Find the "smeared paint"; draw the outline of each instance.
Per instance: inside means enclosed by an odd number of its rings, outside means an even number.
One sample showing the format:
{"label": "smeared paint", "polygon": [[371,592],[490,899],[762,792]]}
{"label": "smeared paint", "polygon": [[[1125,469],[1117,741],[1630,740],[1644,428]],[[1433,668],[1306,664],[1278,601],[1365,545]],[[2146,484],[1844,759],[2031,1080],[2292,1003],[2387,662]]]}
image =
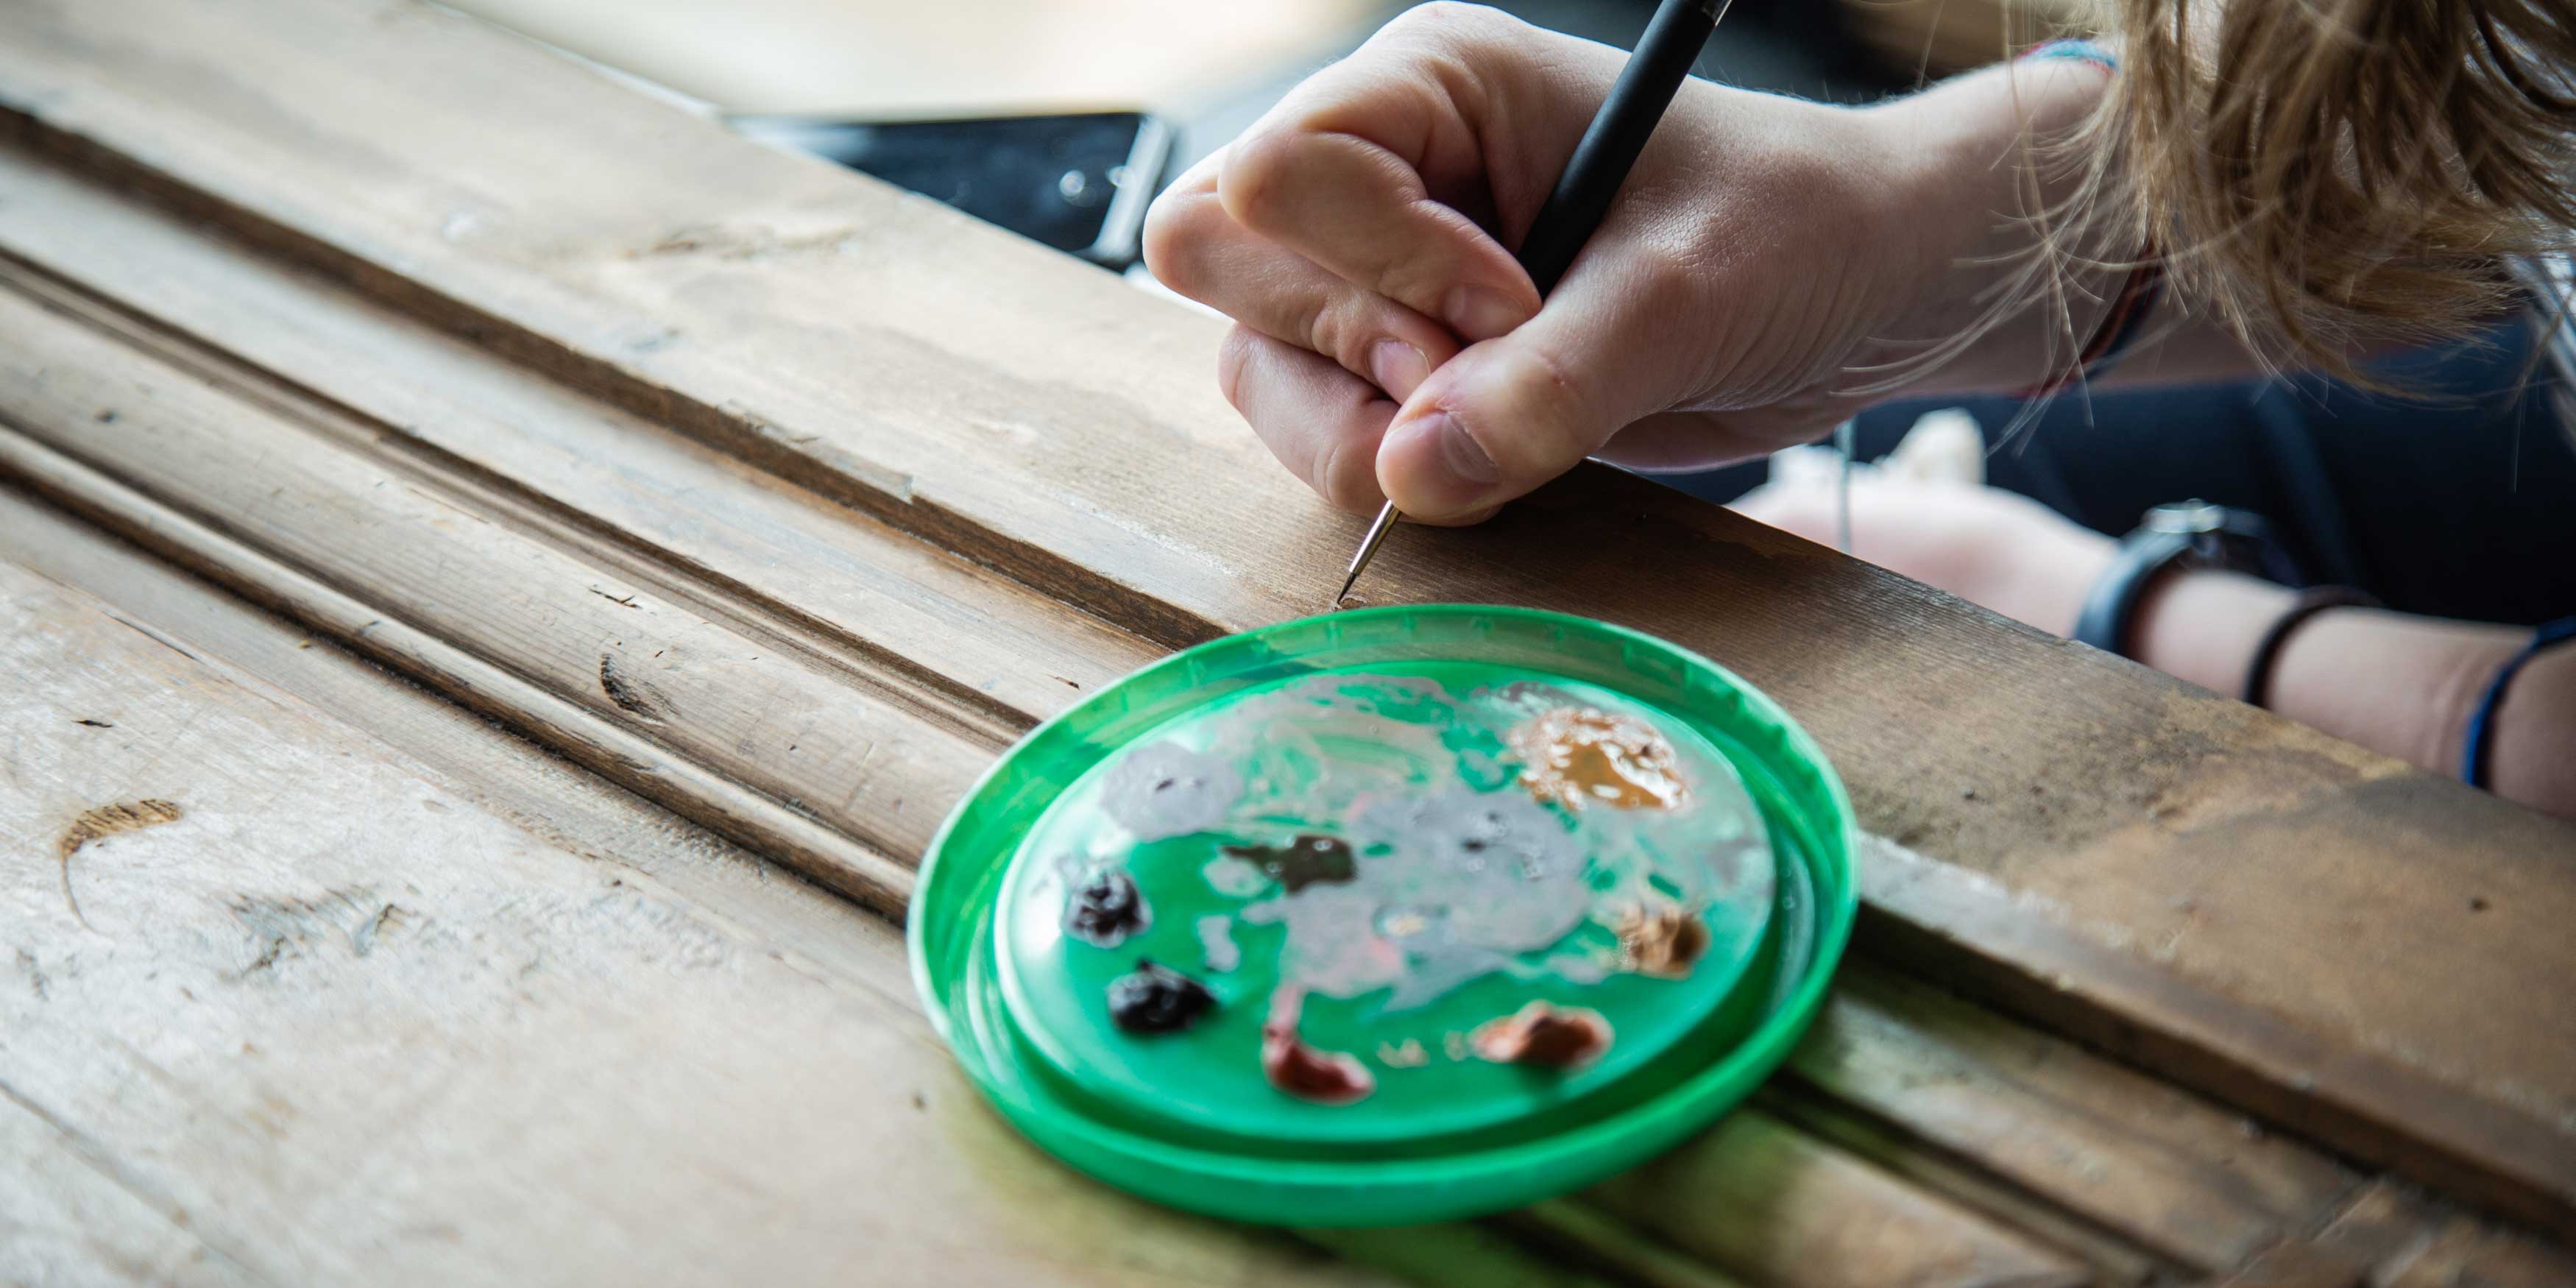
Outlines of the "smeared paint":
{"label": "smeared paint", "polygon": [[1376,1049],[1376,1056],[1380,1064],[1392,1068],[1418,1068],[1427,1065],[1430,1057],[1418,1039],[1406,1038],[1400,1043],[1381,1042]]}
{"label": "smeared paint", "polygon": [[1294,985],[1285,985],[1272,994],[1271,1009],[1263,1029],[1261,1060],[1264,1073],[1273,1086],[1293,1096],[1325,1105],[1348,1105],[1366,1098],[1375,1089],[1375,1077],[1354,1055],[1321,1051],[1304,1042],[1298,1032],[1305,992]]}
{"label": "smeared paint", "polygon": [[1195,924],[1202,947],[1206,968],[1213,972],[1224,973],[1234,971],[1241,963],[1241,950],[1232,937],[1233,918],[1223,913],[1200,917]]}
{"label": "smeared paint", "polygon": [[1616,928],[1626,970],[1666,979],[1684,979],[1711,944],[1709,927],[1693,912],[1667,901],[1659,901],[1624,912]]}
{"label": "smeared paint", "polygon": [[[1724,761],[1603,693],[1530,680],[1455,693],[1431,677],[1331,672],[1282,683],[1120,753],[1086,789],[1102,829],[1084,840],[1074,862],[1118,867],[1162,841],[1207,838],[1197,872],[1217,896],[1245,901],[1233,919],[1252,926],[1281,925],[1280,981],[1325,997],[1347,1001],[1382,991],[1386,1013],[1419,1008],[1487,975],[1596,985],[1630,964],[1611,940],[1622,915],[1660,900],[1697,908],[1768,896],[1768,844],[1753,803]],[[1197,923],[1208,970],[1233,970],[1241,961],[1228,920],[1214,917]],[[1179,880],[1156,859],[1146,862],[1156,881]],[[1578,944],[1568,938],[1589,923],[1598,929]]]}
{"label": "smeared paint", "polygon": [[1547,948],[1584,922],[1590,900],[1582,846],[1556,815],[1522,796],[1455,788],[1435,796],[1385,798],[1365,805],[1349,824],[1355,838],[1375,854],[1348,883],[1313,886],[1247,907],[1245,921],[1288,926],[1287,976],[1326,996],[1347,998],[1391,986],[1386,1009],[1398,1011],[1423,1005],[1478,977],[1516,967],[1516,955]]}
{"label": "smeared paint", "polygon": [[1314,834],[1301,834],[1286,844],[1274,846],[1222,846],[1222,854],[1253,864],[1292,893],[1319,882],[1349,882],[1357,871],[1350,845],[1336,838]]}
{"label": "smeared paint", "polygon": [[1612,1034],[1608,1021],[1597,1012],[1584,1008],[1557,1008],[1544,1001],[1533,1001],[1511,1016],[1498,1019],[1478,1027],[1471,1040],[1477,1054],[1487,1061],[1561,1070],[1580,1068],[1597,1060],[1611,1046]]}
{"label": "smeared paint", "polygon": [[1221,894],[1241,898],[1249,898],[1263,893],[1271,883],[1270,876],[1254,863],[1221,854],[1202,868],[1202,874],[1212,889]]}
{"label": "smeared paint", "polygon": [[1136,749],[1113,767],[1102,789],[1102,805],[1114,819],[1144,842],[1209,830],[1221,824],[1244,793],[1243,778],[1225,759],[1171,742],[1159,742]]}
{"label": "smeared paint", "polygon": [[1141,933],[1151,925],[1151,911],[1132,876],[1121,868],[1095,869],[1072,888],[1062,923],[1068,935],[1099,948],[1112,948],[1135,934]]}
{"label": "smeared paint", "polygon": [[1106,994],[1111,1019],[1120,1029],[1131,1034],[1156,1035],[1177,1032],[1195,1024],[1218,1005],[1215,996],[1200,982],[1148,960],[1140,960],[1136,970],[1111,982]]}
{"label": "smeared paint", "polygon": [[1681,803],[1687,793],[1677,771],[1674,747],[1662,733],[1636,717],[1610,714],[1594,707],[1562,706],[1549,709],[1513,728],[1507,740],[1523,767],[1519,781],[1535,799],[1578,811],[1596,803],[1623,809],[1669,809]]}

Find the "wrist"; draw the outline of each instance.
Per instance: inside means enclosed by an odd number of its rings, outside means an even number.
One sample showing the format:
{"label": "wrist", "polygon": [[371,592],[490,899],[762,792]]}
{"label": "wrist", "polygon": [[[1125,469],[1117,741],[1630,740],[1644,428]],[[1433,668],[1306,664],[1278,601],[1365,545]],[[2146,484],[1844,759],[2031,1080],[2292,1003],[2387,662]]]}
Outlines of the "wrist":
{"label": "wrist", "polygon": [[[2087,267],[2135,254],[2135,249],[2077,241],[2052,254],[2043,243],[2044,229],[2063,237],[2083,232],[2063,219],[2084,167],[2070,163],[2065,150],[2106,92],[2111,73],[2088,63],[2049,60],[2009,63],[1864,112],[1876,134],[1889,194],[1881,243],[1891,261],[1888,278],[1896,283],[1868,359],[1889,364],[1926,353],[1926,343],[1968,334],[1978,337],[1908,386],[1908,393],[1959,394],[2030,388],[2053,377],[2101,321],[2125,272]],[[1998,314],[1997,300],[2013,302]]]}
{"label": "wrist", "polygon": [[[2459,776],[2461,747],[2471,715],[2498,667],[2520,648],[2528,633],[2517,629],[2450,622],[2376,609],[2328,613],[2288,641],[2276,663],[2273,681],[2274,708],[2284,715],[2445,776]],[[2376,683],[2355,683],[2359,677],[2377,677]]]}
{"label": "wrist", "polygon": [[[2169,568],[2152,579],[2140,598],[2131,629],[2135,657],[2141,663],[2218,693],[2234,696],[2241,690],[2247,667],[2270,625],[2289,609],[2296,596],[2290,589],[2249,575],[2212,569]],[[2299,640],[2295,635],[2275,662],[2277,667]]]}

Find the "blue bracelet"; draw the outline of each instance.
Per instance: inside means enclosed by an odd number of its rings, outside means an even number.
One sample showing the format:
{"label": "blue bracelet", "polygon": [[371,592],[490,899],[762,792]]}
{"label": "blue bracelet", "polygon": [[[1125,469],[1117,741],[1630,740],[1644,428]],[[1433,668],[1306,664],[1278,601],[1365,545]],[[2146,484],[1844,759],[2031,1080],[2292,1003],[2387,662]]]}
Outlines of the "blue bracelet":
{"label": "blue bracelet", "polygon": [[2576,617],[2567,617],[2541,625],[2527,645],[2501,665],[2490,681],[2468,725],[2463,756],[2463,778],[2468,784],[2485,790],[2489,785],[2490,744],[2494,719],[2510,682],[2522,666],[2546,649],[2576,640]]}
{"label": "blue bracelet", "polygon": [[2085,39],[2060,39],[2047,42],[2024,52],[2019,58],[2030,60],[2063,60],[2089,62],[2116,73],[2119,67],[2116,56],[2096,42]]}

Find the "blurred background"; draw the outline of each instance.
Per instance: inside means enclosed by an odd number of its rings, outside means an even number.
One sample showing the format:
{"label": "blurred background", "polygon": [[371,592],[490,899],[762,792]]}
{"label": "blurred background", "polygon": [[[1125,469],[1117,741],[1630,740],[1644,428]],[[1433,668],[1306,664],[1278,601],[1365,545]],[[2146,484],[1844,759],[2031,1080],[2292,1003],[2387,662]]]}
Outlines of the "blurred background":
{"label": "blurred background", "polygon": [[[1113,268],[1129,268],[1145,199],[1202,155],[1231,139],[1312,70],[1354,48],[1408,4],[1370,0],[691,0],[449,0],[459,8],[726,115],[751,134],[840,160]],[[2007,47],[2035,41],[2080,0],[1735,0],[1697,69],[1701,75],[1746,87],[1837,101],[1868,100],[2001,56]],[[1506,0],[1497,6],[1542,26],[1627,47],[1654,10],[1653,0]]]}

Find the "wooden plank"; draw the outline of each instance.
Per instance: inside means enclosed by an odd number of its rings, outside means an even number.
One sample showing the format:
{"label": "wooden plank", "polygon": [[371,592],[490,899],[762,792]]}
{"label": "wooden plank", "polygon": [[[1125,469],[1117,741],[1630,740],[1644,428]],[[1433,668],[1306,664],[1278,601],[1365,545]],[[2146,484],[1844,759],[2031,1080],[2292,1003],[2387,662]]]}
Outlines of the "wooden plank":
{"label": "wooden plank", "polygon": [[1878,1161],[1910,1175],[1921,1168],[1915,1152],[1922,1149],[2081,1214],[2091,1222],[2186,1268],[2208,1274],[2240,1263],[2282,1239],[2315,1228],[2359,1181],[2353,1173],[2309,1149],[2268,1134],[2250,1121],[2054,1037],[2000,1019],[1923,985],[1866,964],[1847,969],[1838,996],[1788,1065],[1777,1111],[1817,1128],[1804,1114],[1858,1110],[1897,1136]]}
{"label": "wooden plank", "polygon": [[[883,992],[803,967],[623,863],[597,861],[537,838],[415,773],[372,741],[219,679],[203,664],[113,620],[86,598],[0,565],[0,657],[21,681],[0,698],[12,791],[0,794],[0,833],[14,853],[46,853],[67,820],[97,803],[153,793],[183,805],[179,821],[93,843],[73,860],[88,928],[70,915],[49,864],[15,864],[0,879],[0,934],[23,964],[0,998],[0,1122],[13,1147],[50,1129],[132,1202],[47,1188],[48,1204],[5,1206],[34,1220],[56,1207],[117,1276],[166,1265],[202,1282],[593,1282],[728,1282],[825,1276],[879,1283],[1350,1284],[1378,1281],[1267,1237],[1142,1206],[1063,1173],[990,1118],[916,1015]],[[837,912],[901,988],[897,944],[844,905]],[[162,1230],[180,1222],[220,1259],[191,1263]],[[0,1193],[64,1171],[57,1161],[0,1179]],[[770,882],[772,898],[813,900],[812,892]]]}
{"label": "wooden plank", "polygon": [[892,0],[822,3],[811,0],[734,0],[720,9],[691,6],[632,6],[605,0],[465,0],[462,9],[734,110],[848,113],[866,119],[1171,105],[1264,74],[1303,55],[1321,55],[1380,7],[1369,0],[1242,0],[1219,9],[1175,0],[981,0],[931,6]]}
{"label": "wooden plank", "polygon": [[[448,328],[1168,645],[1303,610],[1351,536],[1269,468],[1205,387],[1206,322],[1135,298],[1118,284],[819,165],[768,155],[424,9],[324,6],[243,14],[134,3],[24,4],[0,51],[0,85],[26,136]],[[2013,921],[1968,933],[1911,877],[1872,889],[1895,930],[1995,996],[2343,1147],[2547,1221],[2570,1215],[2576,1070],[2538,1036],[2567,1028],[2568,991],[2518,987],[2524,977],[2570,978],[2568,830],[2258,714],[2031,635],[1798,543],[1593,471],[1478,533],[1413,535],[1382,562],[1381,594],[1546,603],[1647,627],[1717,655],[1789,703],[1835,755],[1870,826],[1994,882],[1986,911]],[[2445,910],[2466,887],[2492,892],[2471,952]],[[1641,575],[1630,554],[1644,547],[1687,578]]]}
{"label": "wooden plank", "polygon": [[1708,1135],[1663,1158],[1589,1190],[1584,1197],[1611,1215],[1748,1281],[1787,1288],[1869,1288],[1890,1284],[1958,1284],[2075,1285],[2091,1278],[2080,1262],[1837,1151],[1757,1110],[1737,1112]]}
{"label": "wooden plank", "polygon": [[[447,765],[424,781],[529,826],[634,885],[741,939],[743,956],[769,956],[801,974],[865,992],[902,1011],[913,1007],[892,933],[791,884],[752,880],[756,860],[667,839],[671,827],[638,819],[647,809],[600,799],[599,791],[568,791],[563,774],[527,760],[490,730],[387,684],[326,647],[303,647],[292,635],[90,533],[0,492],[0,543],[40,560],[47,572],[117,593],[119,605],[183,627],[184,634],[160,637],[177,658],[214,640],[226,657],[256,657],[262,673],[292,687],[280,700],[326,706]],[[1325,1246],[1395,1268],[1419,1283],[1485,1283],[1508,1274],[1530,1283],[1578,1283],[1579,1271],[1531,1258],[1472,1228],[1316,1237]],[[1551,1223],[1569,1255],[1624,1268],[1641,1282],[1723,1288],[1724,1276],[1597,1215],[1579,1224]],[[1881,1176],[1851,1189],[1852,1167],[1833,1167],[1832,1151],[1816,1146],[1802,1154],[1804,1187],[1825,1208],[1866,1224],[1881,1224],[1879,1206],[1893,1206],[1902,1217],[1940,1210],[1940,1203]],[[695,1129],[715,1140],[729,1132],[718,1105],[700,1105]],[[916,1058],[945,1075],[944,1056],[924,1045]],[[120,705],[103,713],[111,727],[135,724]],[[473,1035],[468,1014],[461,1049],[498,1045]],[[623,1177],[599,1175],[589,1185],[621,1185]],[[1638,1278],[1637,1267],[1650,1267],[1660,1278]],[[37,685],[30,693],[54,693],[60,685]],[[1024,1185],[1001,1185],[1007,1199]],[[2008,1234],[1983,1233],[2009,1245]]]}
{"label": "wooden plank", "polygon": [[[1701,1168],[1738,1178],[1733,1184],[1795,1196],[1795,1219],[1814,1229],[1867,1229],[1888,1232],[1888,1246],[1854,1250],[1854,1265],[2013,1267],[2046,1266],[2054,1275],[2063,1263],[2010,1232],[1977,1219],[1940,1199],[1749,1115],[1710,1144],[1693,1152]],[[1802,1287],[1842,1280],[1816,1280],[1802,1257],[1763,1258],[1755,1245],[1729,1244],[1756,1282]],[[301,957],[323,934],[313,926],[309,897],[278,914],[261,907],[255,920],[264,933],[284,927],[273,939]],[[1382,1239],[1355,1245],[1401,1268],[1419,1268],[1418,1258],[1394,1255]],[[474,853],[477,847],[465,839],[432,834],[415,838],[418,846],[444,846]],[[365,898],[343,899],[326,915],[363,920]],[[158,411],[154,404],[142,404],[116,423],[149,423]],[[468,530],[468,545],[506,541],[487,526]],[[32,692],[60,695],[65,686],[40,673]],[[298,510],[290,495],[272,503],[273,514],[291,515]],[[100,717],[113,727],[129,727],[135,722],[118,711]],[[52,1044],[67,1050],[78,1046],[79,1034],[54,1035]],[[655,1042],[688,1043],[685,1034],[655,1034]],[[163,515],[152,526],[165,530],[185,521]],[[353,533],[351,550],[361,554],[368,548],[365,537]],[[491,879],[515,886],[520,879],[506,871]],[[404,863],[420,862],[425,851],[405,850]],[[369,634],[352,634],[348,643],[365,646]],[[1710,1192],[1723,1198],[1739,1191],[1723,1187]],[[1482,1246],[1478,1236],[1461,1233],[1468,1245]],[[334,507],[313,505],[311,512],[328,514]],[[223,1156],[226,1166],[240,1166],[239,1158]],[[330,1069],[316,1069],[314,1078],[333,1076]],[[876,992],[881,999],[898,988],[889,986]],[[67,1085],[57,1091],[71,1095],[79,1088]],[[90,1068],[91,1077],[115,1078]],[[184,793],[163,792],[184,802]],[[254,423],[240,432],[259,432]]]}
{"label": "wooden plank", "polygon": [[[119,1183],[113,1159],[100,1159],[77,1133],[0,1093],[0,1195],[0,1282],[29,1285],[126,1282],[250,1285],[262,1282],[187,1227],[185,1213],[168,1210]],[[31,956],[19,959],[20,975],[32,984]]]}
{"label": "wooden plank", "polygon": [[[381,436],[402,437],[542,493],[595,519],[616,519],[619,543],[654,550],[657,560],[706,568],[729,585],[782,605],[824,602],[836,628],[881,632],[879,616],[939,596],[1027,594],[1008,582],[919,579],[846,608],[829,601],[837,585],[873,574],[875,560],[931,557],[919,542],[885,539],[875,525],[846,514],[828,515],[723,469],[726,462],[637,419],[482,359],[475,351],[182,225],[1,153],[0,190],[10,195],[19,248],[175,332],[222,339],[267,373],[342,406],[369,408]],[[1953,1069],[1974,1057],[1909,1027],[1927,1007],[1954,1028],[1971,1011],[1914,992],[1904,996],[1905,1019],[1858,999],[1839,1004],[1796,1065],[1874,1113],[1883,1113],[2027,1187],[2091,1210],[2165,1255],[2204,1269],[2230,1264],[2319,1209],[2352,1178],[2327,1164],[2239,1181],[2262,1159],[2311,1157],[2285,1146],[2241,1152],[2245,1127],[2165,1089],[1988,1018],[1985,1035],[2018,1034],[2027,1048],[1992,1053],[2015,1067],[2057,1062],[2084,1070],[2057,1083],[2079,1090],[2107,1078],[2126,1088],[2083,1108],[2110,1115],[2132,1094],[2158,1094],[2154,1128],[2197,1127],[2202,1153],[2189,1156],[2118,1123],[2072,1113],[1996,1077],[1936,1079],[1956,1100],[1923,1095],[1918,1063]],[[962,649],[1036,650],[1017,619],[1061,609],[1045,600],[999,606],[956,637]],[[674,522],[666,498],[685,477],[687,505],[707,518],[694,526]],[[1037,707],[1078,690],[1053,682],[1015,695],[1015,705]],[[2247,1185],[2289,1187],[2299,1201],[2277,1206],[2247,1201]],[[933,623],[882,645],[890,653],[922,646]]]}
{"label": "wooden plank", "polygon": [[[1965,1209],[1985,1216],[1967,1232],[1940,1231],[1938,1247],[2011,1226],[2005,1242],[2027,1249],[2030,1236],[2075,1250],[2110,1282],[2147,1282],[2137,1252],[2124,1262],[2064,1236],[2080,1213],[2156,1212],[2171,1194],[2136,1182],[2138,1151],[2170,1150],[2166,1165],[2202,1177],[2241,1162],[2251,1188],[2281,1207],[2337,1170],[2282,1141],[2245,1141],[2225,1115],[2189,1103],[2057,1042],[1861,968],[1852,979],[1875,1021],[1848,1022],[1850,1000],[1838,1005],[1791,1069],[1830,1101],[1836,1087],[1853,1095],[1837,1112],[1871,1115],[1905,1132],[1907,1141],[1854,1158],[1844,1143],[1810,1138],[1790,1161],[1738,1149],[1703,1165],[1744,1170],[1749,1188],[1795,1190],[1797,1211],[1813,1226],[1903,1230],[1926,1214]],[[218,593],[0,492],[0,545],[38,562],[48,576],[116,594],[117,611],[207,668],[233,658],[256,673],[235,680],[256,692],[271,684],[279,702],[328,710],[385,740],[433,786],[495,814],[736,938],[744,955],[765,958],[835,988],[865,991],[908,1013],[914,1002],[889,930],[798,884],[762,879],[763,865],[581,775],[525,752],[471,717],[383,678],[327,644],[300,638]],[[1551,1204],[1506,1224],[1521,1241],[1644,1284],[1716,1288],[1730,1278],[1684,1250],[1581,1202]],[[2336,1223],[2358,1257],[2405,1258],[2439,1231],[2454,1242],[2500,1235],[2415,1200],[2395,1209],[2349,1212]],[[2017,1105],[2078,1140],[2066,1173],[2012,1163],[2031,1149],[2011,1112]],[[2009,1206],[1957,1171],[1926,1167],[1924,1150],[1958,1157],[2029,1187]],[[1483,1248],[1493,1254],[1474,1263],[1537,1276],[1579,1272],[1525,1262],[1487,1239],[1447,1232],[1418,1246]],[[2081,1110],[2112,1114],[2131,1098],[2147,1119],[2119,1133],[2088,1122]],[[1419,1272],[1423,1258],[1395,1255],[1381,1239],[1344,1248]],[[1919,1264],[1937,1279],[1975,1260]],[[1918,1076],[1873,1082],[1872,1071],[1911,1070]],[[2204,1205],[2225,1231],[2246,1222]],[[1990,1150],[1973,1139],[1980,1121],[1997,1137]],[[1813,1280],[1791,1262],[1785,1283]],[[728,1129],[710,1118],[699,1129],[713,1137]],[[944,1069],[934,1050],[919,1057]]]}
{"label": "wooden plank", "polygon": [[79,278],[84,289],[54,288],[50,297],[171,361],[242,387],[275,382],[347,414],[317,423],[411,454],[425,468],[466,474],[516,494],[522,510],[546,512],[593,559],[636,574],[695,583],[693,599],[723,607],[748,607],[837,648],[851,665],[883,668],[885,684],[925,687],[1010,734],[1160,654],[1138,638],[907,535],[816,497],[633,414],[502,362],[473,346],[153,208],[118,198],[18,152],[0,149],[0,186],[11,214],[8,253]]}
{"label": "wooden plank", "polygon": [[[872,693],[690,610],[479,513],[470,498],[299,429],[269,409],[204,383],[13,295],[0,294],[0,324],[25,340],[0,356],[0,392],[14,424],[56,451],[88,451],[136,486],[298,565],[329,585],[367,587],[371,616],[342,626],[355,639],[394,625],[448,641],[589,710],[589,715],[691,759],[718,780],[745,784],[867,846],[917,857],[945,806],[982,768],[996,742],[912,692]],[[54,468],[22,439],[0,449],[22,471]],[[632,773],[650,775],[675,757],[627,757]],[[864,881],[878,860],[856,872],[836,862],[819,875]]]}
{"label": "wooden plank", "polygon": [[2312,1240],[2321,1252],[2373,1267],[2370,1283],[2376,1288],[2443,1288],[2455,1285],[2477,1285],[2481,1288],[2553,1288],[2576,1283],[2576,1253],[2441,1207],[2408,1187],[2383,1180],[2364,1185]]}

